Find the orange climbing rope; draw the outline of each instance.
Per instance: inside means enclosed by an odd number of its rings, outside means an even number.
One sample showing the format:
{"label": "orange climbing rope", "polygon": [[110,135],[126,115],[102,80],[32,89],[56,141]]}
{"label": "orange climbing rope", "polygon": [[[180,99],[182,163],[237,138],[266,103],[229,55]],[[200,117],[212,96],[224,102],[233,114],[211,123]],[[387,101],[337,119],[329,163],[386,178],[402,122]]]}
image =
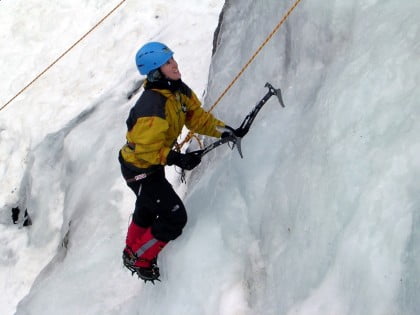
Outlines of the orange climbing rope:
{"label": "orange climbing rope", "polygon": [[[254,61],[257,56],[268,42],[271,40],[274,35],[280,28],[294,10],[300,2],[302,0],[296,0],[292,6],[289,9],[283,16],[279,23],[275,26],[273,30],[266,38],[256,51],[248,61],[230,83],[217,99],[214,104],[210,107],[209,112],[211,112],[241,76],[252,62]],[[179,149],[192,138],[194,133],[190,131],[182,142],[178,144],[176,144],[176,148]],[[203,124],[206,122],[204,120]],[[201,143],[199,143],[201,148]],[[198,139],[197,137],[194,138]]]}
{"label": "orange climbing rope", "polygon": [[116,6],[98,22],[86,33],[63,53],[53,62],[40,73],[30,82],[0,108],[0,112],[2,110],[20,95],[42,76],[60,60],[68,53],[85,38],[102,23],[123,4],[126,0],[123,0]]}

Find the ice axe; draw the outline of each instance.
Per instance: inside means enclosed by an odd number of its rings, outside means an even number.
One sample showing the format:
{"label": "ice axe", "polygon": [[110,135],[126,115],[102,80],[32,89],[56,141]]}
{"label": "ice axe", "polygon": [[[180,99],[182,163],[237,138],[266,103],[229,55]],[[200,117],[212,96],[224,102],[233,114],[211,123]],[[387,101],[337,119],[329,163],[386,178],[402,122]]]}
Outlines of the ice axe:
{"label": "ice axe", "polygon": [[269,90],[265,95],[256,105],[253,109],[245,118],[238,129],[241,131],[241,137],[235,136],[232,132],[232,134],[219,140],[214,142],[203,149],[193,152],[202,157],[209,152],[219,146],[225,143],[229,143],[232,144],[232,150],[236,145],[236,147],[241,158],[243,158],[241,147],[241,141],[243,137],[247,134],[255,118],[265,103],[269,100],[271,96],[276,95],[280,104],[284,108],[285,106],[282,97],[281,89],[275,89],[268,81],[265,85]]}
{"label": "ice axe", "polygon": [[275,89],[271,84],[267,82],[265,85],[269,90],[266,94],[257,104],[254,108],[245,118],[240,126],[240,130],[241,129],[245,132],[244,136],[249,130],[254,120],[258,113],[266,102],[270,99],[271,96],[276,95],[278,99],[281,106],[285,107],[284,103],[282,98],[281,89]]}

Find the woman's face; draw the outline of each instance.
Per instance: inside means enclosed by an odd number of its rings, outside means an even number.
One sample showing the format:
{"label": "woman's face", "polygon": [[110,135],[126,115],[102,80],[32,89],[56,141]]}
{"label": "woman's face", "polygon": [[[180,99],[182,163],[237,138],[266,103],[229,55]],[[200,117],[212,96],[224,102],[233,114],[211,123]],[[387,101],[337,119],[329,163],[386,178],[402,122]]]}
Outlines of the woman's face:
{"label": "woman's face", "polygon": [[179,71],[177,62],[172,57],[162,66],[160,68],[161,71],[165,77],[171,80],[177,80],[181,79],[181,74]]}

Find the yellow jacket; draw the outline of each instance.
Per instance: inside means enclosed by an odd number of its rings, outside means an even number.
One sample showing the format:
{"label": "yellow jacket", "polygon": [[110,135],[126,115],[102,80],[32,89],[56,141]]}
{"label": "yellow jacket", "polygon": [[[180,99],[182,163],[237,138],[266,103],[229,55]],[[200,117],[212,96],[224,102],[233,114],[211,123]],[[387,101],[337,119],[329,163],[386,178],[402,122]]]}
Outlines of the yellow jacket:
{"label": "yellow jacket", "polygon": [[128,144],[124,145],[121,150],[121,154],[124,161],[138,168],[145,169],[155,165],[165,165],[168,153],[174,145],[181,132],[184,125],[193,132],[214,137],[220,137],[221,133],[215,128],[218,126],[225,126],[225,124],[203,109],[200,102],[194,92],[185,85],[181,92],[177,91],[173,92],[167,89],[148,89],[143,92],[140,98],[130,112],[127,122],[128,131],[126,137]]}

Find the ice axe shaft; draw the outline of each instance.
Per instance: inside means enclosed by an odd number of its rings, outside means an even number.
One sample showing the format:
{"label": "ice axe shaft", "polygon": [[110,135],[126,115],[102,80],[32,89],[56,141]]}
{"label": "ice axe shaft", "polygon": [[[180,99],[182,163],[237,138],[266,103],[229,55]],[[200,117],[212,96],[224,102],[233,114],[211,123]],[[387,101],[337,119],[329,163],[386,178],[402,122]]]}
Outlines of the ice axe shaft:
{"label": "ice axe shaft", "polygon": [[225,137],[214,142],[203,149],[202,150],[194,151],[198,155],[203,158],[203,156],[217,147],[225,143],[230,143],[237,148],[239,155],[243,158],[241,147],[241,138],[232,135]]}

